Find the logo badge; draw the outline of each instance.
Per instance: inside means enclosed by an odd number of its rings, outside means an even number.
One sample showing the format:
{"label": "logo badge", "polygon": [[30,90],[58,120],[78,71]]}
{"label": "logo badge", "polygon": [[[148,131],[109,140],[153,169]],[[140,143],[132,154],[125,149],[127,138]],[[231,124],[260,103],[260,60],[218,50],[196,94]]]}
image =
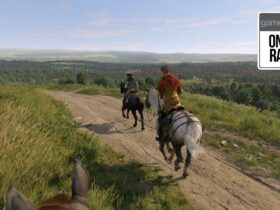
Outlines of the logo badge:
{"label": "logo badge", "polygon": [[280,13],[259,13],[259,42],[258,63],[258,68],[261,70],[280,70]]}

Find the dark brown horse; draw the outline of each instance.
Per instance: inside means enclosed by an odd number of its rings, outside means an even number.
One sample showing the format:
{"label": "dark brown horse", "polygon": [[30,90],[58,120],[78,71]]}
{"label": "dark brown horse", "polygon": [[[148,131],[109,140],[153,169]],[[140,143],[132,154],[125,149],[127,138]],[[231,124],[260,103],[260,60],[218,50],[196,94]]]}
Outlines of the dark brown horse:
{"label": "dark brown horse", "polygon": [[66,195],[60,194],[62,195],[57,195],[41,203],[40,205],[36,206],[31,202],[22,194],[15,189],[14,187],[10,187],[8,191],[7,198],[7,205],[6,209],[9,210],[90,210],[89,203],[88,204],[87,194],[90,188],[90,178],[86,169],[77,161],[75,161],[74,166],[74,171],[72,179],[72,194],[71,198]]}
{"label": "dark brown horse", "polygon": [[[137,125],[137,118],[136,111],[138,111],[140,115],[141,118],[142,130],[144,130],[144,120],[143,116],[144,104],[139,96],[135,93],[132,93],[127,96],[129,98],[127,99],[128,100],[123,99],[122,112],[123,117],[129,119],[129,112],[131,111],[134,117],[135,121],[133,127],[136,127]],[[121,82],[120,87],[120,91],[123,95],[127,90],[125,87],[125,83],[123,82]],[[127,110],[127,116],[125,116],[124,110]],[[127,101],[127,104],[126,102]]]}

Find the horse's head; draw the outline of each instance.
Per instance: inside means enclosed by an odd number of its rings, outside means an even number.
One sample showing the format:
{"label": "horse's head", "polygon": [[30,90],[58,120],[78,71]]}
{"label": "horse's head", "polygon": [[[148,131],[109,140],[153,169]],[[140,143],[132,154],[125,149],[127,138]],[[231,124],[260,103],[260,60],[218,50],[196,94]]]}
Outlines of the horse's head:
{"label": "horse's head", "polygon": [[146,92],[145,105],[147,108],[150,108],[151,106],[149,99],[149,94],[150,88],[148,88]]}
{"label": "horse's head", "polygon": [[75,160],[74,167],[74,171],[72,179],[72,198],[65,195],[57,195],[43,202],[37,207],[22,194],[15,189],[14,187],[10,187],[8,191],[7,198],[7,210],[90,210],[89,203],[88,204],[87,194],[89,190],[90,186],[90,178],[88,173],[86,169],[82,165],[82,164]]}
{"label": "horse's head", "polygon": [[159,98],[158,92],[157,90],[153,88],[149,88],[146,93],[146,97],[145,104],[147,107],[148,108],[150,108],[151,107],[154,113],[157,114],[158,114],[161,109],[162,105],[163,105],[163,101]]}

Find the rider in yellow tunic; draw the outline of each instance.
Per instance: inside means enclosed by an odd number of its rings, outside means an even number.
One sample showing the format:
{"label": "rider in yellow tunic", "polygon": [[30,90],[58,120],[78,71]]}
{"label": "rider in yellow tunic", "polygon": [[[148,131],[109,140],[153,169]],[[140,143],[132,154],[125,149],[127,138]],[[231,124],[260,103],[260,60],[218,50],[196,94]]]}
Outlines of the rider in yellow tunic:
{"label": "rider in yellow tunic", "polygon": [[179,108],[183,109],[183,106],[181,105],[179,95],[182,93],[180,81],[176,76],[170,73],[170,71],[169,66],[165,65],[166,66],[161,67],[162,76],[161,80],[158,82],[157,89],[158,89],[160,98],[163,99],[164,103],[158,120],[158,127],[157,131],[158,135],[155,139],[160,140],[162,135],[161,129],[164,119],[168,114],[174,110],[181,109]]}

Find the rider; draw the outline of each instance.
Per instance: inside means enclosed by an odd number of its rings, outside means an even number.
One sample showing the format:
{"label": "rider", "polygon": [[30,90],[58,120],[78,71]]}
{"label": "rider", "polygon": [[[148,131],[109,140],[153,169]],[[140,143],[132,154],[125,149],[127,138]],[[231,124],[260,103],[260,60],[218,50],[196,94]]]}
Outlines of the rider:
{"label": "rider", "polygon": [[157,88],[158,89],[160,98],[163,99],[164,103],[159,115],[157,123],[157,135],[156,140],[161,140],[163,134],[162,133],[162,129],[163,125],[167,122],[164,122],[169,113],[176,110],[183,109],[185,108],[181,105],[179,96],[182,92],[180,81],[175,75],[170,73],[170,69],[168,65],[165,65],[161,67],[162,78],[161,79],[158,83]]}
{"label": "rider", "polygon": [[127,75],[127,79],[125,83],[125,87],[123,87],[127,90],[126,91],[124,94],[124,102],[127,103],[128,101],[129,95],[133,93],[137,93],[139,89],[138,83],[137,82],[134,78],[132,74],[133,73],[127,72],[126,75]]}

